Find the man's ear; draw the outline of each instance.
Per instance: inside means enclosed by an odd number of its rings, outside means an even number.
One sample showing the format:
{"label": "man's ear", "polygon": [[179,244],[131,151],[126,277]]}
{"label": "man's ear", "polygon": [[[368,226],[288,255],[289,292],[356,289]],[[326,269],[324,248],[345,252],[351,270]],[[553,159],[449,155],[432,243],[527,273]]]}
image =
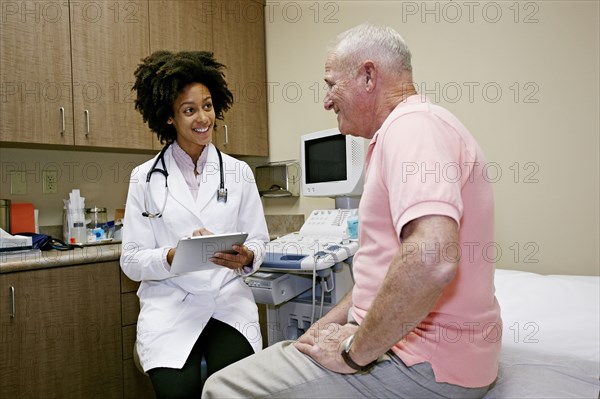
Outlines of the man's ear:
{"label": "man's ear", "polygon": [[377,69],[373,61],[368,60],[363,63],[363,67],[362,65],[365,81],[365,87],[368,92],[372,91],[375,87],[377,78]]}

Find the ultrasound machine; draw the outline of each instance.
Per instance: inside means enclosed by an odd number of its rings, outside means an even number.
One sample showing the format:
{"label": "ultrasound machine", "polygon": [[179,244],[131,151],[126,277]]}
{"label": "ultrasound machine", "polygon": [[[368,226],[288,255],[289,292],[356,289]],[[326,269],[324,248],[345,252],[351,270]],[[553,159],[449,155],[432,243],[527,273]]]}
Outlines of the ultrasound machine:
{"label": "ultrasound machine", "polygon": [[302,195],[309,197],[330,197],[335,199],[335,209],[313,210],[300,230],[277,238],[266,245],[266,255],[260,270],[245,279],[246,284],[250,286],[257,303],[267,305],[268,346],[285,339],[295,339],[301,335],[317,320],[335,306],[353,286],[352,259],[358,248],[358,205],[363,188],[364,179],[363,168],[369,141],[358,137],[341,135],[338,129],[328,129],[301,136],[301,155],[300,159]]}

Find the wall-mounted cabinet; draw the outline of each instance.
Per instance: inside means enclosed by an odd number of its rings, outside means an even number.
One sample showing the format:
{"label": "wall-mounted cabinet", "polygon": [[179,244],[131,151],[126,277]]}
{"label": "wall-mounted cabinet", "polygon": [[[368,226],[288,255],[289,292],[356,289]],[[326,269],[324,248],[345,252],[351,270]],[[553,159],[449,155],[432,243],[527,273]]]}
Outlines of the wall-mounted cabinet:
{"label": "wall-mounted cabinet", "polygon": [[74,144],[73,129],[71,54],[69,18],[69,8],[58,7],[50,23],[36,16],[26,14],[25,3],[4,3],[0,10],[1,26],[0,45],[0,141],[10,141],[28,143],[61,144],[70,145]]}
{"label": "wall-mounted cabinet", "polygon": [[164,0],[121,0],[92,2],[42,0],[34,2],[9,2],[0,9],[2,23],[0,41],[0,143],[43,144],[127,150],[158,150],[161,145],[143,122],[133,103],[133,73],[141,59],[158,49],[181,50],[213,50],[218,60],[227,66],[226,76],[235,97],[234,107],[226,114],[227,136],[223,130],[215,132],[214,142],[225,152],[236,155],[268,156],[264,3],[247,0],[226,1]]}
{"label": "wall-mounted cabinet", "polygon": [[86,3],[71,2],[71,12],[72,16],[71,29],[73,74],[74,132],[76,145],[118,148],[151,149],[153,139],[149,129],[144,124],[141,116],[135,109],[131,90],[133,83],[133,72],[139,62],[148,52],[148,2],[144,0],[130,1],[116,1],[91,2],[95,11],[85,11]]}
{"label": "wall-mounted cabinet", "polygon": [[[234,105],[226,115],[224,121],[219,121],[212,141],[224,152],[233,155],[268,156],[267,96],[265,42],[264,1],[240,0],[231,1],[153,0],[149,4],[150,26],[150,45],[151,51],[164,49],[173,51],[196,50],[214,51],[216,59],[226,66],[225,73],[230,89],[234,95]],[[155,149],[162,148],[159,142],[155,141]],[[155,29],[167,25],[169,29]]]}
{"label": "wall-mounted cabinet", "polygon": [[[149,4],[150,38],[150,53],[160,50],[177,51],[195,51],[199,50],[212,51],[212,14],[207,7],[207,1],[185,0],[151,0]],[[154,148],[158,150],[163,146],[154,134]]]}
{"label": "wall-mounted cabinet", "polygon": [[144,149],[152,149],[152,137],[133,105],[131,90],[135,66],[148,52],[148,2],[143,0],[104,2],[58,2],[52,1],[12,2],[2,7],[1,69],[2,99],[0,106],[2,117],[0,124],[0,141],[39,144],[56,144],[98,147]]}
{"label": "wall-mounted cabinet", "polygon": [[243,0],[231,2],[213,0],[213,46],[216,57],[227,66],[226,75],[230,88],[234,95],[234,106],[226,113],[224,121],[220,123],[213,140],[223,152],[231,154],[257,156],[268,156],[267,84],[266,75],[264,1]]}
{"label": "wall-mounted cabinet", "polygon": [[190,51],[199,50],[212,51],[213,27],[212,15],[206,1],[188,0],[150,0],[149,5],[150,37],[150,51],[164,50],[175,51]]}

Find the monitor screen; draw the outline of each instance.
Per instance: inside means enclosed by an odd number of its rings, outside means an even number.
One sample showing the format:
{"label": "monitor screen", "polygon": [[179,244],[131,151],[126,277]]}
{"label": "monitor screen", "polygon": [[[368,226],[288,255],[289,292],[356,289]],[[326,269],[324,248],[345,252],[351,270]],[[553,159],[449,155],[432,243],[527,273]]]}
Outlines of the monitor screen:
{"label": "monitor screen", "polygon": [[347,180],[346,138],[340,134],[338,135],[330,136],[307,141],[305,143],[306,171],[306,183],[318,183]]}
{"label": "monitor screen", "polygon": [[364,179],[363,170],[369,141],[362,138],[341,134],[337,128],[333,128],[301,135],[300,156],[302,195],[312,197],[329,197],[333,198],[350,197],[359,197],[362,193]]}

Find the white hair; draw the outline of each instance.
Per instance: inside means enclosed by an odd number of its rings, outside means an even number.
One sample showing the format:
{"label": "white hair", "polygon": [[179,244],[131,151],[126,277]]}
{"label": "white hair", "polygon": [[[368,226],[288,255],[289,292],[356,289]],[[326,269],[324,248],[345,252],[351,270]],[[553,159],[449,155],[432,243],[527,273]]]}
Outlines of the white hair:
{"label": "white hair", "polygon": [[370,59],[379,64],[388,70],[399,74],[403,72],[412,73],[411,58],[411,53],[401,35],[395,30],[386,26],[378,26],[367,23],[363,23],[344,32],[338,35],[337,40],[331,48],[329,52],[336,55],[343,64],[343,68],[352,69],[362,62],[366,59]]}

